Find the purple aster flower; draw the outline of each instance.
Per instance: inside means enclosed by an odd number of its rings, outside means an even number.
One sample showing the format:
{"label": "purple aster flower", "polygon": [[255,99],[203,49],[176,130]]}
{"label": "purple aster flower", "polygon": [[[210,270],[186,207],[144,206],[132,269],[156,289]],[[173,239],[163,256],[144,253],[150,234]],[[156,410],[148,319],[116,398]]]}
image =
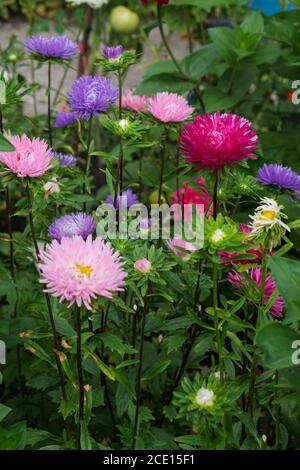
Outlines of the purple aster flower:
{"label": "purple aster flower", "polygon": [[91,116],[107,110],[110,104],[112,104],[118,97],[118,88],[107,78],[99,76],[83,76],[75,81],[68,95],[70,108],[74,112],[82,119],[89,120]]}
{"label": "purple aster flower", "polygon": [[76,166],[77,162],[77,158],[72,155],[68,155],[55,152],[52,153],[52,158],[58,158],[61,167],[72,167]]}
{"label": "purple aster flower", "polygon": [[257,181],[264,185],[271,185],[279,187],[281,189],[285,189],[290,190],[296,193],[296,197],[300,199],[300,175],[298,174],[290,168],[279,164],[264,164],[258,171]]}
{"label": "purple aster flower", "polygon": [[75,123],[78,118],[79,120],[79,116],[77,113],[71,112],[59,112],[56,117],[55,124],[54,124],[56,128],[59,128],[69,126]]}
{"label": "purple aster flower", "polygon": [[102,50],[103,55],[108,59],[112,60],[116,60],[120,58],[122,55],[124,51],[124,47],[121,45],[116,45],[118,46],[104,47]]}
{"label": "purple aster flower", "polygon": [[76,43],[63,34],[63,36],[59,35],[48,36],[46,35],[35,35],[25,41],[25,45],[28,51],[33,54],[37,54],[45,58],[64,59],[70,59],[79,53],[79,49]]}
{"label": "purple aster flower", "polygon": [[[119,208],[121,204],[123,208],[129,208],[133,205],[137,203],[138,203],[138,198],[136,194],[130,189],[123,191],[121,196],[118,192],[116,204],[117,208]],[[106,203],[113,205],[114,205],[114,197],[110,194],[106,199]]]}
{"label": "purple aster flower", "polygon": [[96,223],[93,217],[87,213],[81,212],[77,212],[69,215],[65,215],[58,218],[51,224],[49,228],[48,233],[51,238],[56,240],[60,242],[63,237],[67,237],[70,238],[74,236],[80,236],[85,239],[94,232],[96,227]]}

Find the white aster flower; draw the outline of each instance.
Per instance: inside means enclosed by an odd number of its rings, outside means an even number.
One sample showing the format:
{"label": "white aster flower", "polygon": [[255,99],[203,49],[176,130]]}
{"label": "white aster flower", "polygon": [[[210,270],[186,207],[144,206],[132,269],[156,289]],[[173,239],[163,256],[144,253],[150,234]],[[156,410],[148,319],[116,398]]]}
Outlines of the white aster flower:
{"label": "white aster flower", "polygon": [[66,2],[72,4],[73,6],[77,6],[81,5],[86,4],[92,8],[96,9],[101,7],[105,4],[107,4],[109,0],[66,0]]}
{"label": "white aster flower", "polygon": [[254,215],[250,216],[252,221],[249,225],[253,234],[256,234],[263,231],[271,229],[276,226],[281,226],[284,230],[290,231],[290,228],[281,220],[282,218],[287,219],[287,216],[282,212],[283,206],[278,204],[275,200],[271,198],[266,197],[261,199],[261,204],[255,211]]}
{"label": "white aster flower", "polygon": [[222,240],[226,235],[222,229],[216,229],[212,235],[211,238],[212,241],[216,243]]}
{"label": "white aster flower", "polygon": [[126,119],[120,119],[118,123],[120,128],[123,130],[126,130],[129,126],[129,121]]}
{"label": "white aster flower", "polygon": [[60,188],[58,182],[57,184],[56,179],[53,179],[53,180],[46,182],[43,187],[45,191],[45,192],[50,193],[58,193],[60,192]]}
{"label": "white aster flower", "polygon": [[203,387],[199,389],[196,395],[196,402],[200,407],[205,408],[211,407],[213,404],[215,399],[215,395],[213,391],[209,389]]}

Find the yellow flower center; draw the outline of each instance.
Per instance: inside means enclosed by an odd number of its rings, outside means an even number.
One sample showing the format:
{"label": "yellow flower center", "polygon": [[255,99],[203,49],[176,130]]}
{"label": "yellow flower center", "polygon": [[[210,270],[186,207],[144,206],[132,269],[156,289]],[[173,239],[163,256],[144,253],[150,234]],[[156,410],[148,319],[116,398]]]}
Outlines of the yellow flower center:
{"label": "yellow flower center", "polygon": [[82,276],[80,277],[85,276],[89,278],[91,275],[93,270],[92,270],[91,266],[85,265],[76,264],[75,267],[78,272]]}
{"label": "yellow flower center", "polygon": [[274,220],[276,216],[276,212],[273,210],[266,210],[261,212],[261,216],[260,218],[261,220],[265,219]]}

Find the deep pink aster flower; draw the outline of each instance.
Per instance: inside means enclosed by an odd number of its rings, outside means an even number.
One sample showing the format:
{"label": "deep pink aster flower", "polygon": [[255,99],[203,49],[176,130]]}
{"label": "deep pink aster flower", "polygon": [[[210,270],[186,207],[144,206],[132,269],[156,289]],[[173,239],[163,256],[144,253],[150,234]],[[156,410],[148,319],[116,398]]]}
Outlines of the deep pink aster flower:
{"label": "deep pink aster flower", "polygon": [[131,89],[126,89],[122,97],[122,107],[133,111],[147,111],[148,104],[149,100],[149,97],[145,96],[135,95]]}
{"label": "deep pink aster flower", "polygon": [[175,93],[161,92],[153,96],[149,101],[149,112],[157,119],[163,122],[181,122],[191,117],[194,110],[194,108],[190,106],[185,98]]}
{"label": "deep pink aster flower", "polygon": [[111,298],[115,292],[123,290],[127,273],[123,270],[123,266],[118,252],[113,250],[110,244],[99,238],[93,240],[91,235],[85,240],[80,236],[75,236],[72,238],[62,238],[61,242],[53,240],[40,255],[41,262],[38,265],[41,275],[40,281],[46,285],[45,291],[50,293],[54,296],[59,298],[61,302],[65,300],[69,302],[68,308],[75,303],[80,307],[83,303],[87,309],[91,310],[91,301],[98,296]]}
{"label": "deep pink aster flower", "polygon": [[20,136],[10,136],[8,139],[16,149],[12,152],[0,152],[0,160],[11,172],[16,174],[19,177],[38,177],[44,175],[50,167],[51,169],[52,151],[48,146],[47,142],[38,138],[30,139],[25,135]]}
{"label": "deep pink aster flower", "polygon": [[[242,273],[239,273],[235,271],[231,271],[229,275],[228,279],[231,284],[235,286],[240,290],[244,290],[251,288],[249,282]],[[280,296],[278,296],[272,306],[270,310],[271,315],[277,318],[283,318],[284,314],[283,313],[285,306],[284,299]],[[267,304],[276,288],[275,282],[272,276],[268,274],[266,279],[265,288],[264,299],[264,303]],[[262,275],[262,268],[253,268],[247,272],[250,277],[255,283],[259,290],[261,285]]]}
{"label": "deep pink aster flower", "polygon": [[187,261],[191,258],[191,254],[199,249],[196,246],[191,243],[181,239],[177,238],[172,238],[174,239],[170,239],[166,242],[170,250],[175,254],[179,256],[184,260]]}
{"label": "deep pink aster flower", "polygon": [[[190,220],[192,216],[193,212],[193,207],[188,207],[185,205],[190,205],[194,206],[198,205],[202,205],[202,211],[199,207],[199,214],[205,214],[209,207],[211,202],[211,198],[208,193],[204,180],[200,176],[197,180],[198,185],[195,187],[191,187],[189,182],[184,182],[182,188],[172,194],[172,204],[177,204],[181,205],[184,209],[184,220]],[[175,210],[174,213],[174,219],[179,220],[180,216],[179,211]],[[211,211],[208,212],[211,213]]]}
{"label": "deep pink aster flower", "polygon": [[180,148],[186,160],[192,163],[196,163],[198,168],[206,168],[220,171],[224,165],[233,164],[237,161],[247,158],[255,158],[254,152],[257,148],[257,144],[258,138],[256,133],[251,127],[251,123],[246,119],[234,114],[222,114],[218,112],[212,115],[208,114],[201,116],[197,116],[192,123],[186,124],[180,138]]}

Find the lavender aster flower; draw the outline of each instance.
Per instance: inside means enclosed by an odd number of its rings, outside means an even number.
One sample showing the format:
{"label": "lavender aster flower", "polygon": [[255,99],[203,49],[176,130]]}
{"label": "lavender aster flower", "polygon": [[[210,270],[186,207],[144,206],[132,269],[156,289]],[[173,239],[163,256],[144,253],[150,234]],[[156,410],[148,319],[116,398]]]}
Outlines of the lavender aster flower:
{"label": "lavender aster flower", "polygon": [[112,60],[116,60],[120,58],[122,55],[124,51],[124,47],[121,45],[116,45],[118,46],[104,47],[102,50],[103,55],[108,59]]}
{"label": "lavender aster flower", "polygon": [[290,168],[279,164],[264,164],[258,171],[257,181],[264,185],[270,185],[279,187],[281,189],[286,189],[295,192],[298,199],[300,199],[300,175],[298,174]]}
{"label": "lavender aster flower", "polygon": [[56,117],[55,124],[54,124],[56,128],[59,128],[69,126],[75,123],[78,118],[79,120],[79,116],[78,113],[70,112],[59,112]]}
{"label": "lavender aster flower", "polygon": [[68,96],[71,110],[77,114],[81,119],[89,120],[91,116],[107,110],[110,104],[112,104],[118,97],[118,88],[107,78],[99,76],[83,76],[75,81]]}
{"label": "lavender aster flower", "polygon": [[[123,208],[129,208],[133,205],[137,203],[138,203],[138,198],[136,194],[130,189],[127,190],[122,192],[122,196],[118,192],[116,204],[117,208],[119,208],[121,204]],[[110,194],[106,199],[106,203],[113,205],[114,203],[114,197]]]}
{"label": "lavender aster flower", "polygon": [[67,237],[70,238],[74,236],[80,236],[85,239],[94,232],[96,227],[96,223],[93,217],[86,213],[82,212],[78,212],[68,215],[62,216],[55,220],[50,226],[48,232],[50,237],[60,242],[63,237]]}
{"label": "lavender aster flower", "polygon": [[68,155],[55,152],[52,153],[52,158],[58,158],[61,167],[72,167],[76,166],[77,162],[77,158],[72,155]]}
{"label": "lavender aster flower", "polygon": [[71,59],[79,53],[79,49],[76,43],[63,34],[63,36],[57,35],[50,36],[42,35],[35,35],[30,38],[26,40],[25,45],[28,51],[32,54],[40,56],[44,58],[53,59]]}

